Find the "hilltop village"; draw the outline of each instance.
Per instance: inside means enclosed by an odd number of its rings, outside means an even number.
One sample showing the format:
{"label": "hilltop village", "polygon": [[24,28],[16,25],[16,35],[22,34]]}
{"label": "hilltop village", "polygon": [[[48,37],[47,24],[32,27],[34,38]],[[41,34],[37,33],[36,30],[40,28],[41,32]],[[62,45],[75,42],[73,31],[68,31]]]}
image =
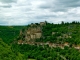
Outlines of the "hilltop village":
{"label": "hilltop village", "polygon": [[[46,26],[47,23],[45,22],[41,22],[39,23],[32,23],[28,26],[29,27],[21,30],[20,29],[20,34],[18,38],[20,38],[18,40],[18,44],[24,44],[35,45],[39,46],[40,45],[44,46],[47,45],[52,48],[53,47],[59,47],[63,49],[64,49],[65,46],[70,47],[71,45],[69,42],[65,42],[61,41],[59,43],[57,42],[55,43],[50,41],[42,42],[41,41],[35,42],[38,40],[42,40],[40,39],[44,40],[45,38],[43,30],[43,27]],[[59,41],[61,39],[71,39],[72,38],[71,34],[73,34],[69,32],[65,34],[62,33],[62,37],[61,34],[59,37],[58,35],[56,41]],[[52,31],[51,34],[51,36],[55,37],[56,34],[59,34],[59,32],[56,32]],[[72,44],[72,47],[77,48],[75,49],[80,49],[80,46],[78,45]],[[49,36],[45,37],[47,38],[51,37]],[[69,28],[69,27],[68,26],[68,28]]]}
{"label": "hilltop village", "polygon": [[33,23],[30,24],[25,26],[0,26],[0,52],[1,50],[0,55],[0,60],[80,60],[80,23],[78,22],[72,21],[74,22],[68,23],[70,22],[63,22],[60,24],[56,24],[47,22]]}

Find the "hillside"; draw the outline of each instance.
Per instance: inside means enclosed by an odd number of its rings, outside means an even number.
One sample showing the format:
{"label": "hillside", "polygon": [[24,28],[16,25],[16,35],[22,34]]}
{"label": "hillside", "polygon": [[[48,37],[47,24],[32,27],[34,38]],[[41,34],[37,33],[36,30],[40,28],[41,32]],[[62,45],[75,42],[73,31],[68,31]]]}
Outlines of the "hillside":
{"label": "hillside", "polygon": [[[8,59],[9,60],[13,60],[17,59],[18,60],[31,60],[29,59],[34,60],[80,60],[80,23],[78,22],[73,21],[72,23],[67,23],[69,22],[65,23],[63,22],[60,24],[55,24],[46,22],[34,23],[31,24],[26,26],[0,26],[0,51],[2,51],[1,55],[0,60],[2,59],[4,60]],[[14,56],[15,58],[16,59],[12,59]],[[3,57],[7,57],[5,58],[3,59]]]}
{"label": "hillside", "polygon": [[13,40],[15,40],[19,34],[19,31],[23,28],[25,27],[23,26],[0,26],[0,38],[2,38],[2,39],[5,43],[9,44],[13,42]]}
{"label": "hillside", "polygon": [[11,48],[11,46],[9,46],[9,45],[5,43],[0,39],[0,60],[22,60],[23,59],[23,55],[21,53],[13,51]]}
{"label": "hillside", "polygon": [[72,46],[76,45],[74,46],[79,46],[80,44],[80,34],[79,36],[80,32],[80,23],[77,22],[67,23],[62,22],[62,24],[54,24],[46,22],[43,22],[43,25],[40,24],[42,23],[32,24],[26,29],[20,31],[20,34],[18,38],[18,44],[29,44],[27,43],[31,44],[29,43],[33,44],[34,42],[34,44],[40,42],[38,43],[42,42],[41,43],[43,42],[47,44],[48,43],[64,44],[68,45],[67,44],[72,47]]}

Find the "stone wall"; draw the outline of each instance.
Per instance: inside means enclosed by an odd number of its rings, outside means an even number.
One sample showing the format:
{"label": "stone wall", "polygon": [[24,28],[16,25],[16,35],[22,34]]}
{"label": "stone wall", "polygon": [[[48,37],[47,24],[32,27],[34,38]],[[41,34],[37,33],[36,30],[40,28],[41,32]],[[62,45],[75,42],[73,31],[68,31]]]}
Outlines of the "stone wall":
{"label": "stone wall", "polygon": [[43,26],[47,24],[44,22],[40,22],[40,26]]}

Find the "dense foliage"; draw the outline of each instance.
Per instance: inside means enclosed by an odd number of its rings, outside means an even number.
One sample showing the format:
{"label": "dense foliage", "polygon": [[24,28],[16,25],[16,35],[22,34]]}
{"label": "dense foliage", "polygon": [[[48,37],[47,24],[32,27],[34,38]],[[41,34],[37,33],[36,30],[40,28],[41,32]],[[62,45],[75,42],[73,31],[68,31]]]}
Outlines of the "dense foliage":
{"label": "dense foliage", "polygon": [[26,26],[0,26],[0,38],[2,38],[2,39],[5,43],[10,44],[12,42],[14,41],[12,40],[15,40],[19,34],[20,30]]}
{"label": "dense foliage", "polygon": [[19,52],[24,55],[24,58],[29,59],[42,60],[66,60],[64,59],[69,60],[80,60],[80,52],[77,50],[73,48],[71,48],[65,47],[64,49],[58,48],[60,47],[55,48],[51,48],[46,45],[45,44],[44,48],[41,46],[38,47],[34,45],[30,46],[32,45],[22,44],[24,45],[15,45],[15,43],[12,47],[13,50]]}
{"label": "dense foliage", "polygon": [[[64,43],[64,42],[68,42],[72,44],[80,44],[80,23],[79,22],[75,22],[73,21],[72,23],[64,23],[63,21],[62,24],[54,24],[53,23],[51,24],[51,23],[47,23],[46,26],[43,26],[42,31],[43,31],[43,37],[42,38],[37,40],[39,42],[41,41],[41,42],[47,42],[47,41],[53,42],[53,43]],[[43,38],[44,37],[44,38]]]}
{"label": "dense foliage", "polygon": [[19,52],[14,52],[11,48],[11,46],[9,46],[0,39],[0,60],[23,60],[24,59],[22,54]]}
{"label": "dense foliage", "polygon": [[[12,42],[16,41],[16,39],[19,35],[19,33],[21,29],[24,30],[25,30],[26,27],[29,27],[29,24],[28,26],[24,27],[26,26],[0,26],[0,60],[80,60],[80,51],[76,49],[73,47],[69,47],[65,46],[64,49],[58,48],[60,47],[51,48],[47,45],[43,46],[39,45],[41,46],[34,45],[22,44],[17,45],[19,44],[15,44]],[[38,42],[45,42],[49,41],[55,43],[62,43],[67,42],[71,44],[74,44],[79,45],[80,43],[80,23],[78,22],[74,22],[74,21],[71,23],[66,23],[62,22],[61,24],[55,24],[46,22],[46,26],[44,26],[42,27],[42,31],[43,35],[42,38],[35,40]]]}

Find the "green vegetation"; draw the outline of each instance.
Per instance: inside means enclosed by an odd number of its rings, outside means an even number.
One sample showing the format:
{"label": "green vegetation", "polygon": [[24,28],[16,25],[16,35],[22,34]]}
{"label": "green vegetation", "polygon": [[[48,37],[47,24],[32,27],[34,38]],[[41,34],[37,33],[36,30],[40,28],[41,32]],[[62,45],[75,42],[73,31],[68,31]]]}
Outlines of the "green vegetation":
{"label": "green vegetation", "polygon": [[49,48],[48,46],[44,46],[44,48],[41,46],[37,47],[36,45],[31,45],[33,46],[25,44],[21,45],[15,45],[15,43],[12,47],[13,50],[19,52],[24,55],[25,58],[28,59],[42,60],[65,60],[63,59],[70,60],[80,60],[80,52],[77,50],[73,48],[70,48],[66,47],[63,49],[56,47],[58,48]]}
{"label": "green vegetation", "polygon": [[[47,23],[46,26],[43,26],[42,32],[43,31],[43,37],[40,39],[39,40],[36,40],[37,42],[40,42],[41,41],[41,42],[46,42],[49,41],[54,43],[64,43],[64,42],[67,42],[71,44],[76,44],[77,45],[77,44],[80,44],[80,23],[79,22],[75,22],[73,21],[72,23],[64,23],[63,21],[62,24],[51,24],[51,23]],[[44,37],[44,38],[43,38]]]}
{"label": "green vegetation", "polygon": [[18,36],[21,29],[25,27],[26,26],[0,26],[0,39],[1,37],[3,41],[8,44],[12,43],[15,39],[16,41],[16,39]]}
{"label": "green vegetation", "polygon": [[[20,32],[20,30],[24,31],[24,30],[30,26],[31,25],[25,26],[0,26],[0,60],[80,60],[80,51],[74,48],[75,47],[71,47],[72,45],[72,44],[76,45],[80,45],[80,23],[78,22],[73,21],[72,23],[66,23],[62,22],[61,24],[54,24],[46,22],[46,26],[43,26],[42,28],[42,32],[43,36],[39,39],[36,40],[36,42],[48,42],[48,41],[52,43],[61,44],[65,43],[66,42],[70,43],[71,45],[70,47],[65,46],[64,49],[62,49],[59,47],[52,48],[47,45],[41,46],[40,44],[39,46],[35,45],[21,44],[17,44],[13,42],[16,42]],[[40,25],[37,23],[36,23],[36,24]]]}
{"label": "green vegetation", "polygon": [[9,46],[0,39],[0,60],[23,60],[23,55],[19,52],[14,52],[11,48],[11,46]]}

